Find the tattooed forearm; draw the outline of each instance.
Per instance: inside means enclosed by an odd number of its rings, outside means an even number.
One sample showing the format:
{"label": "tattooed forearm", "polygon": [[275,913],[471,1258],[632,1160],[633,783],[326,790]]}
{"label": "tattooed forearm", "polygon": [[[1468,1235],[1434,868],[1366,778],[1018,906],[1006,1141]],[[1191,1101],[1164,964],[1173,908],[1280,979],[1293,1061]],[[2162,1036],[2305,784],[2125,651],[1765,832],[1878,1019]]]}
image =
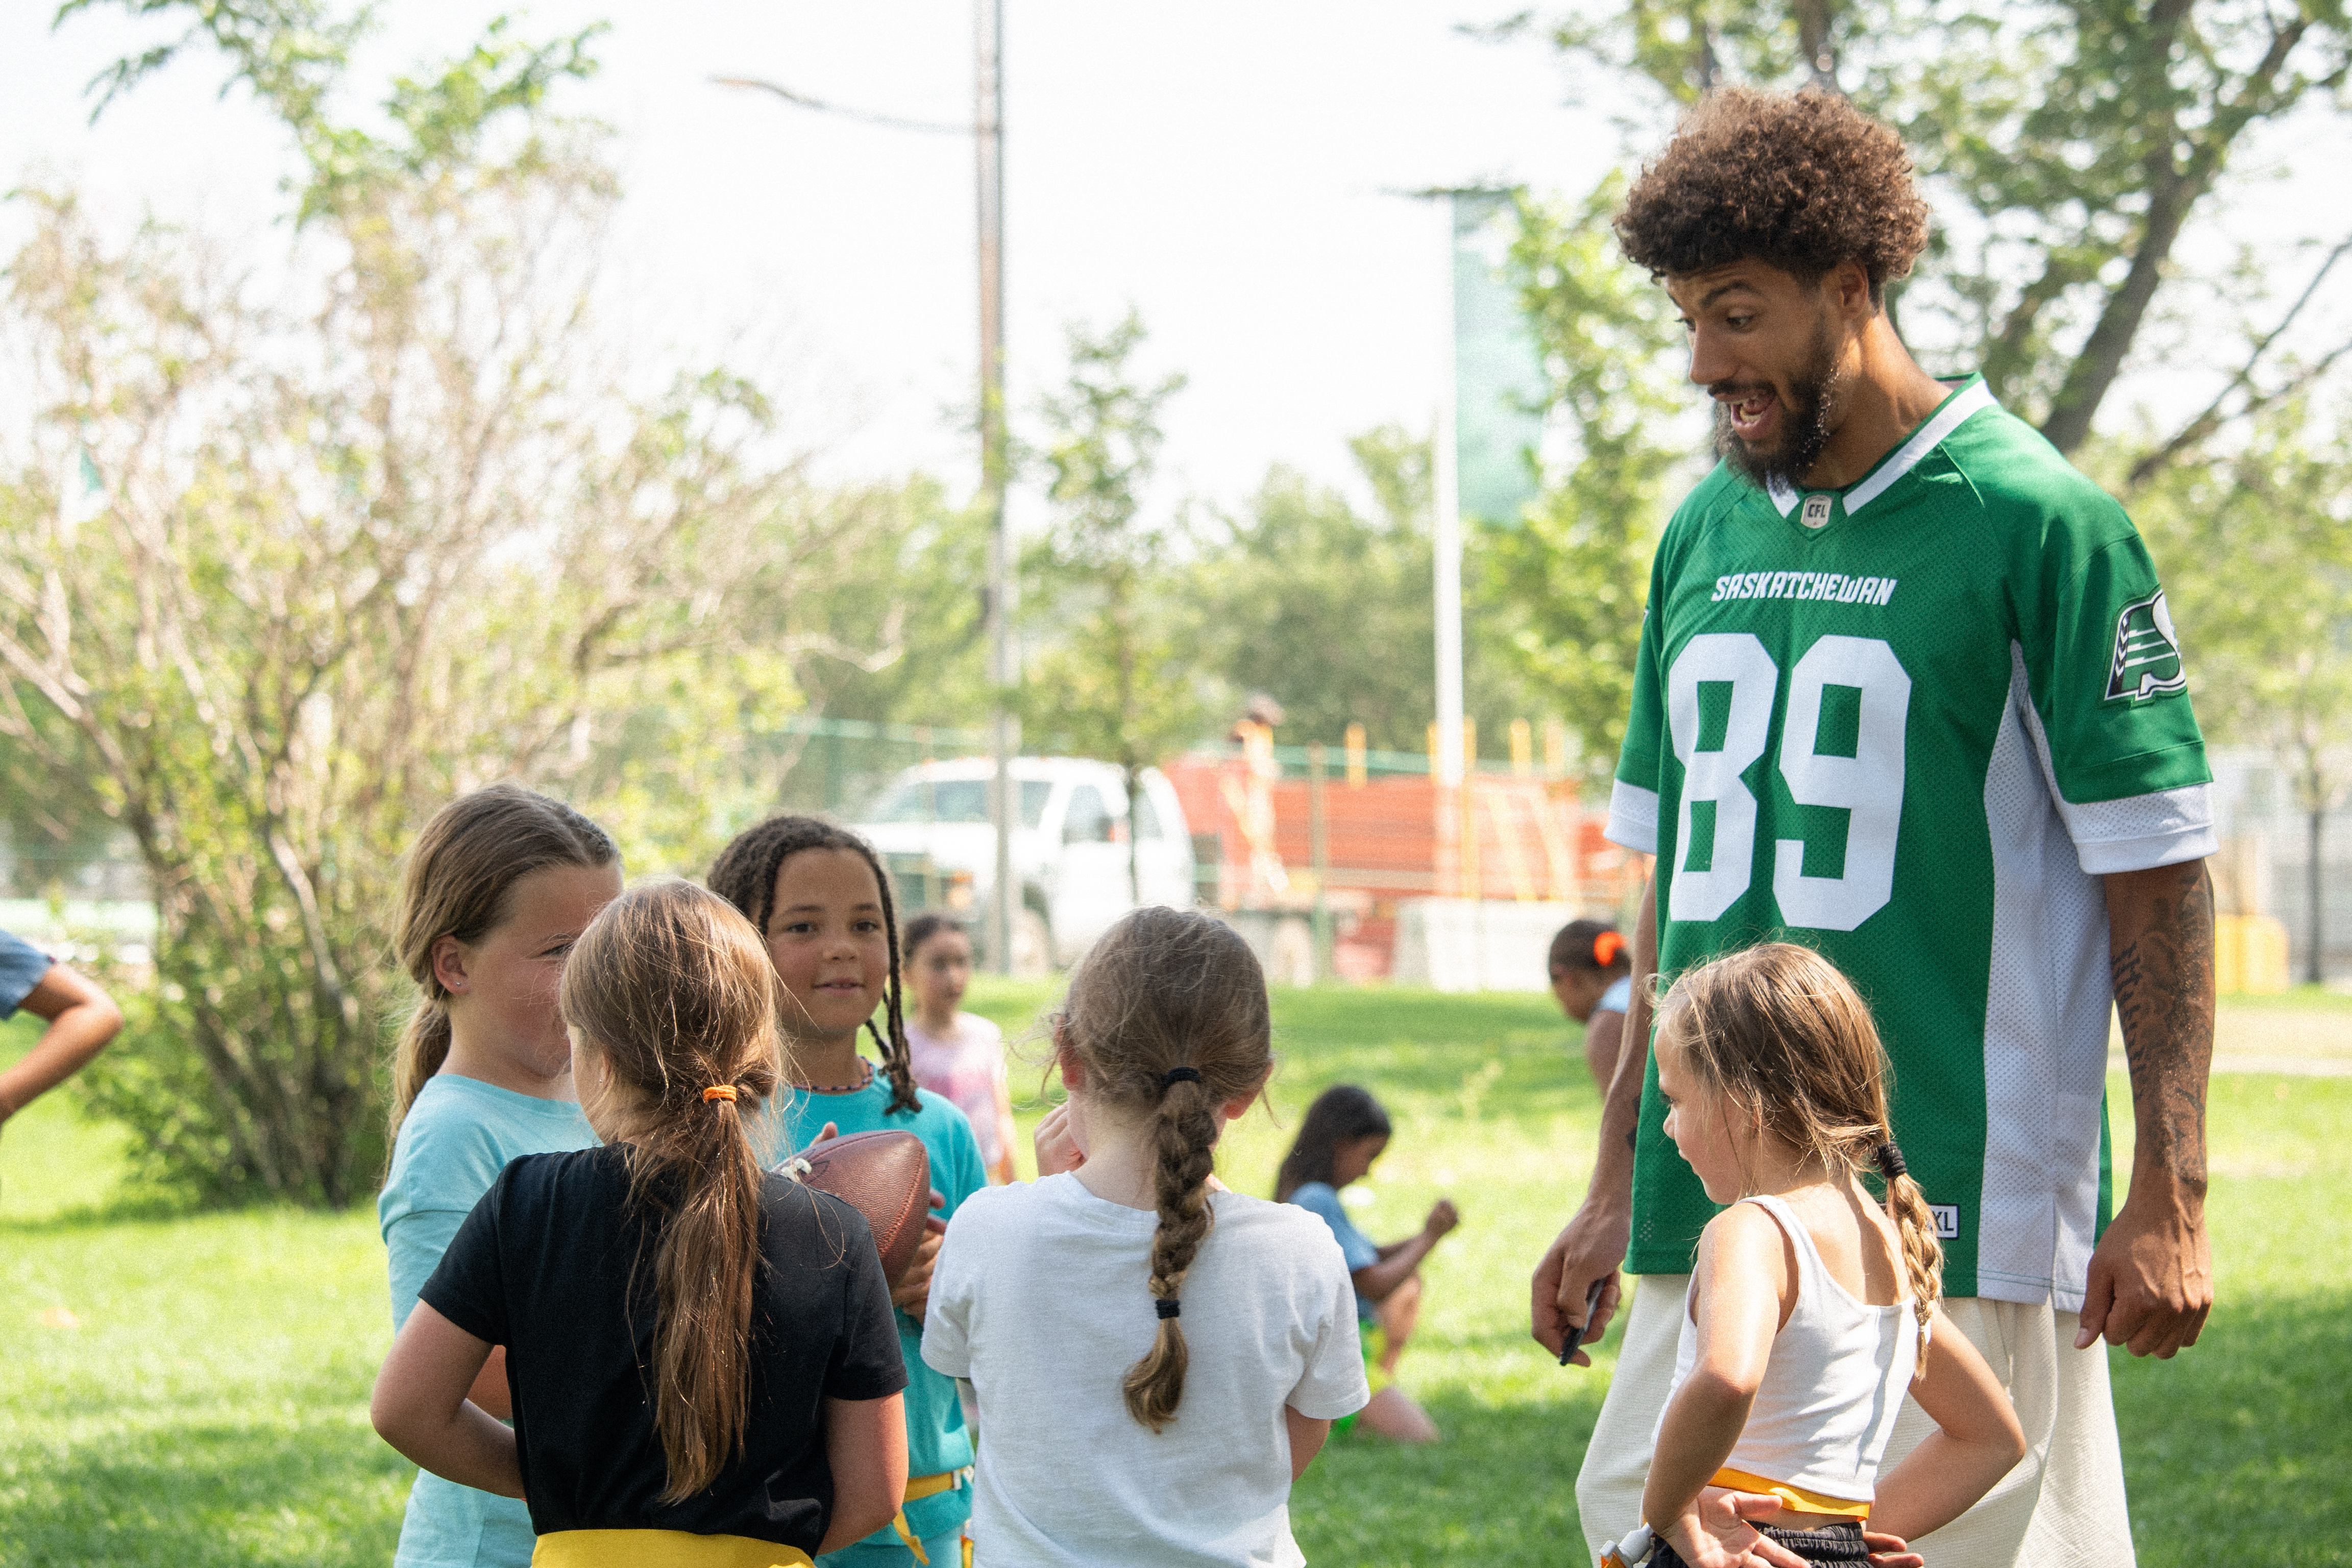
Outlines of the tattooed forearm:
{"label": "tattooed forearm", "polygon": [[2105,885],[2110,920],[2113,990],[2133,1092],[2137,1141],[2134,1166],[2151,1165],[2171,1176],[2185,1193],[2201,1199],[2206,1187],[2205,1110],[2212,1047],[2214,996],[2212,897],[2210,880],[2203,861],[2106,877]]}

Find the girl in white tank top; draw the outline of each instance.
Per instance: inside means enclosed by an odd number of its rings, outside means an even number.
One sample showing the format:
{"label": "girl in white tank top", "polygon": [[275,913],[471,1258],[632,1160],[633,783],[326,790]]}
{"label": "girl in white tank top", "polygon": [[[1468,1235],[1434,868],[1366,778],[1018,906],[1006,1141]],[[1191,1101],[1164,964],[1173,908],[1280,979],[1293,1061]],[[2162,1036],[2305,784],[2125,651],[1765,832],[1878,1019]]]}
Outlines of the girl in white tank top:
{"label": "girl in white tank top", "polygon": [[[1643,1515],[1657,1543],[1654,1568],[1775,1568],[1870,1561],[1881,1568],[1921,1564],[1905,1542],[1956,1518],[2007,1473],[2025,1449],[2009,1399],[1967,1339],[1946,1327],[1938,1307],[1941,1256],[1930,1214],[1891,1140],[1884,1058],[1866,1007],[1834,965],[1801,946],[1773,942],[1685,973],[1661,1005],[1656,1056],[1668,1132],[1715,1202],[1730,1205],[1703,1232],[1679,1344],[1675,1388],[1659,1420]],[[1939,1426],[1885,1477],[1878,1472],[1906,1392]],[[1861,1179],[1874,1166],[1885,1186],[1884,1208]]]}

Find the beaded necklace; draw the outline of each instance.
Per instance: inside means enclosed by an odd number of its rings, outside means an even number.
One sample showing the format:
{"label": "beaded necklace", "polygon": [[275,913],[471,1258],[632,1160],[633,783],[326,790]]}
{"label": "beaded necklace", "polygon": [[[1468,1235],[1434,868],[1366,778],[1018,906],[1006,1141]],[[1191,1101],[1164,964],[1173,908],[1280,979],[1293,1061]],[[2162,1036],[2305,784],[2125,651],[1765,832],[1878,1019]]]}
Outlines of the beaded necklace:
{"label": "beaded necklace", "polygon": [[871,1086],[875,1079],[876,1068],[872,1060],[861,1058],[860,1061],[865,1070],[863,1078],[856,1083],[826,1086],[801,1084],[793,1086],[805,1092],[823,1094],[842,1094],[860,1091]]}

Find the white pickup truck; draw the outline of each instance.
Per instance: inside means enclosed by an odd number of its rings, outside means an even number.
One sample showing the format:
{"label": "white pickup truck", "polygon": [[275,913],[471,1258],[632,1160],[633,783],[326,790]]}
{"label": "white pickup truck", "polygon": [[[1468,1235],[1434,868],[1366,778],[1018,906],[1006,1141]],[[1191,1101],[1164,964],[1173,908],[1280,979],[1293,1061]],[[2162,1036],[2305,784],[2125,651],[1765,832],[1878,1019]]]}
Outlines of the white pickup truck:
{"label": "white pickup truck", "polygon": [[[1114,763],[1082,758],[1019,758],[1010,765],[1020,805],[1012,837],[1012,862],[1020,884],[1013,943],[1015,972],[1032,973],[1075,962],[1114,921],[1139,904],[1191,907],[1195,900],[1194,866],[1189,829],[1174,788],[1156,768],[1145,771],[1135,832],[1138,889],[1130,891],[1128,806],[1121,772]],[[980,757],[925,763],[898,773],[853,826],[888,858],[926,856],[949,885],[943,902],[982,925],[995,877],[995,843],[988,808],[993,763]]]}

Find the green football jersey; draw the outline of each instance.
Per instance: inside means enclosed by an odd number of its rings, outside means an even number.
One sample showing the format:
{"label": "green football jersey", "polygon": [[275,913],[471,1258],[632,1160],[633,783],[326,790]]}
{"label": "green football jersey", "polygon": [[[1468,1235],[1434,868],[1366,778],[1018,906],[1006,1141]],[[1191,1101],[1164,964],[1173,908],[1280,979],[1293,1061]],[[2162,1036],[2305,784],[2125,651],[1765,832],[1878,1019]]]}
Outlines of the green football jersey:
{"label": "green football jersey", "polygon": [[[2080,1308],[2091,1250],[2109,1212],[2105,1095],[2112,992],[2102,875],[2183,861],[2212,851],[2210,773],[2186,689],[2179,642],[2147,552],[2124,510],[1971,377],[1864,478],[1841,491],[1761,490],[1721,466],[1677,510],[1655,555],[1632,712],[1612,802],[1610,838],[1654,855],[1663,976],[1764,940],[1804,942],[1839,964],[1870,1005],[1893,1065],[1892,1108],[1898,1141],[1938,1220],[1948,1293]],[[1666,1137],[1654,1061],[1643,1094],[1629,1266],[1633,1272],[1685,1273],[1713,1206]]]}

